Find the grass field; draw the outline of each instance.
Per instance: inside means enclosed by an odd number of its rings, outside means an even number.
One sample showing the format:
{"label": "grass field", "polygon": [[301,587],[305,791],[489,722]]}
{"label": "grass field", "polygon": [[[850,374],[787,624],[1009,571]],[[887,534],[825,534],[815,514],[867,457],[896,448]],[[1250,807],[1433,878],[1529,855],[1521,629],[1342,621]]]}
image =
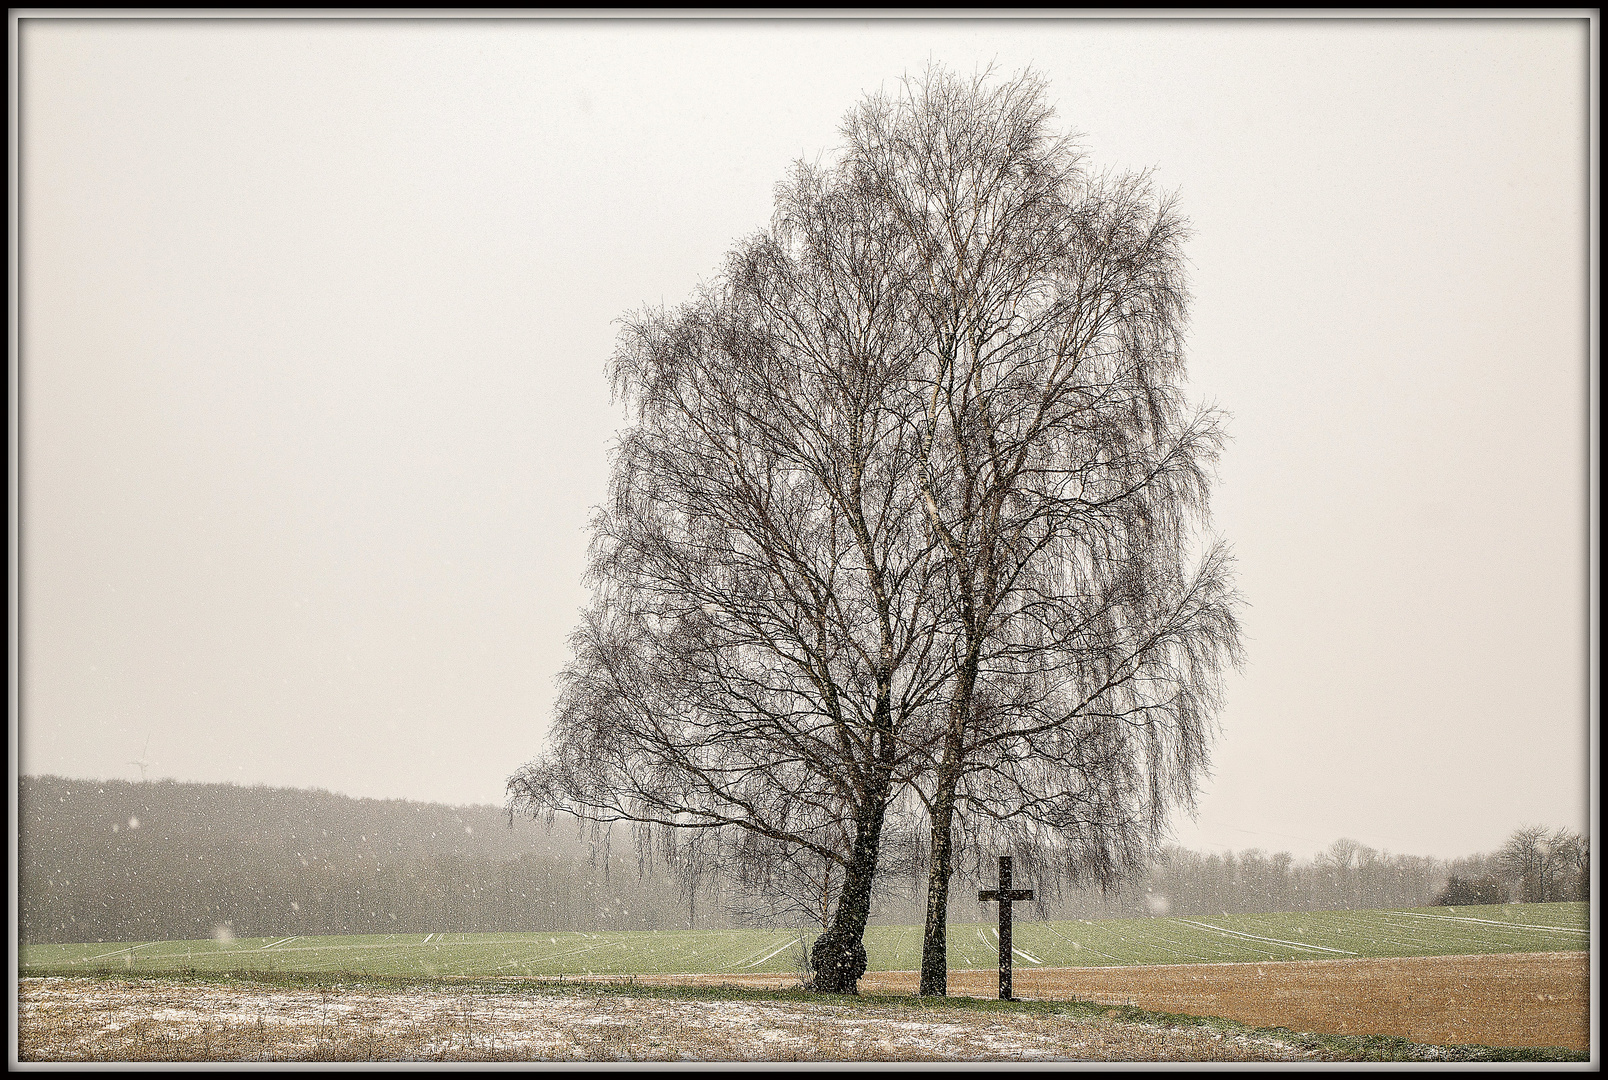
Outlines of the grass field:
{"label": "grass field", "polygon": [[[25,974],[64,974],[103,970],[155,973],[166,971],[348,972],[387,976],[615,975],[697,973],[784,973],[794,970],[801,939],[796,930],[388,935],[265,938],[211,941],[30,945],[22,948],[21,966]],[[1072,967],[1573,951],[1589,948],[1589,905],[1582,902],[1481,907],[1295,913],[1089,921],[1017,922],[1013,939],[1018,967]],[[865,940],[873,972],[919,968],[921,927],[869,927]],[[992,924],[950,924],[949,968],[990,969],[997,964],[997,940]]]}

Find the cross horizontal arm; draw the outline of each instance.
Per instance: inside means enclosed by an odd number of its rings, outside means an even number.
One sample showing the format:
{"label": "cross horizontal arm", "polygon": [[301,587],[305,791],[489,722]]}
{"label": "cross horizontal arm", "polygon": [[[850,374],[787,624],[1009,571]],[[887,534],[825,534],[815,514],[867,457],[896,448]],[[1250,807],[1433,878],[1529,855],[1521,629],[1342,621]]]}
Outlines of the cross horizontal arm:
{"label": "cross horizontal arm", "polygon": [[1011,889],[1013,890],[983,890],[979,892],[979,901],[1000,901],[1031,900],[1035,898],[1033,890]]}

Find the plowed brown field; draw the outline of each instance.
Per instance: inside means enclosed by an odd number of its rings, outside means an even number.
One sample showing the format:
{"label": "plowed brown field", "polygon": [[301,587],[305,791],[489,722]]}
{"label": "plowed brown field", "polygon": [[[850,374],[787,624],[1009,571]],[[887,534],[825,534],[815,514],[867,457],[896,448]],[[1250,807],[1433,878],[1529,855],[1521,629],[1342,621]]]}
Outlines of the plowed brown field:
{"label": "plowed brown field", "polygon": [[[1016,998],[1091,1000],[1181,1014],[1224,1017],[1254,1026],[1346,1035],[1377,1034],[1401,1036],[1420,1043],[1589,1049],[1589,952],[1574,952],[1088,968],[1016,968],[1012,981]],[[993,997],[997,994],[996,971],[950,971],[950,994]],[[865,993],[914,993],[919,981],[916,972],[873,972],[860,980]],[[783,976],[712,976],[664,977],[663,981],[786,986],[794,981]]]}

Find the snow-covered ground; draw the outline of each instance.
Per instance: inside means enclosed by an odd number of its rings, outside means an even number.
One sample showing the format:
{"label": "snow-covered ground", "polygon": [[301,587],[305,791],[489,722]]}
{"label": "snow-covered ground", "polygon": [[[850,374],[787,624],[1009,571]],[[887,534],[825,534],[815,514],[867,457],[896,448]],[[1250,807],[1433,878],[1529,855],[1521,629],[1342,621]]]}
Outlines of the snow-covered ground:
{"label": "snow-covered ground", "polygon": [[1310,1052],[1265,1035],[1029,1013],[1003,1013],[949,1006],[840,1005],[761,1001],[682,1000],[525,985],[498,992],[479,987],[450,990],[349,985],[318,988],[236,983],[53,977],[19,981],[19,1054],[22,1060],[1016,1060],[1304,1060]]}

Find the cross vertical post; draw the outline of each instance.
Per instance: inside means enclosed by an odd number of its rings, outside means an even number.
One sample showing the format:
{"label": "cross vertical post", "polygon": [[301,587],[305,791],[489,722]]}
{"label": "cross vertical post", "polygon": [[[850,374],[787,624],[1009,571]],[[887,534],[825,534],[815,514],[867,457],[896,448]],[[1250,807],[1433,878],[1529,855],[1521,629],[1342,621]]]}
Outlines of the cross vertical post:
{"label": "cross vertical post", "polygon": [[979,891],[979,901],[998,901],[999,975],[999,999],[1012,1000],[1012,977],[1011,906],[1012,900],[1034,900],[1034,891],[1012,889],[1012,856],[998,856],[998,872],[999,880],[997,889]]}

